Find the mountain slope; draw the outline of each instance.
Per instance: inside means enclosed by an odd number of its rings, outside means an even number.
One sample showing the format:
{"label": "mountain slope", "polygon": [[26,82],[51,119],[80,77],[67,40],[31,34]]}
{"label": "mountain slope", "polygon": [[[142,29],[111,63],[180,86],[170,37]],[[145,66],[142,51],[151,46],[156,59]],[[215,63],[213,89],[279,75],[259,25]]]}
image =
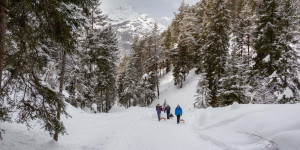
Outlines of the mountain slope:
{"label": "mountain slope", "polygon": [[[145,14],[143,14],[138,16],[137,16],[119,23],[112,21],[113,27],[116,31],[117,36],[118,40],[118,44],[120,49],[120,56],[122,57],[129,54],[131,49],[131,45],[133,41],[135,36],[142,37],[148,35],[153,29],[156,22],[154,19]],[[159,31],[163,31],[165,28],[163,25],[159,24],[158,23],[158,27]]]}
{"label": "mountain slope", "polygon": [[112,25],[116,32],[118,43],[120,50],[120,55],[118,55],[122,58],[124,56],[129,54],[131,49],[131,45],[135,36],[141,37],[144,36],[148,35],[153,29],[156,22],[158,26],[158,30],[161,32],[167,28],[163,25],[159,23],[154,19],[148,15],[146,14],[140,14],[135,11],[130,5],[122,4],[121,2],[118,7],[108,8],[107,9],[104,5],[103,7],[104,9],[104,13],[108,15],[108,22]]}

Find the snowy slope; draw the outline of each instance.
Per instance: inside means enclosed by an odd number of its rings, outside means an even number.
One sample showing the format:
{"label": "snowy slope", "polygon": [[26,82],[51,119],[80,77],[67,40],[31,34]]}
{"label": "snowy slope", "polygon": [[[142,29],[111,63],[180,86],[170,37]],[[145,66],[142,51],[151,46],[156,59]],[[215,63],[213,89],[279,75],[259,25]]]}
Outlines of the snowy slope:
{"label": "snowy slope", "polygon": [[[68,119],[63,118],[69,135],[59,136],[59,142],[54,142],[50,136],[42,130],[38,124],[32,130],[27,130],[26,125],[11,123],[0,123],[1,128],[6,130],[4,140],[0,141],[0,149],[3,150],[142,150],[231,150],[273,150],[275,146],[282,150],[300,150],[300,104],[292,105],[241,105],[236,103],[230,106],[221,108],[193,109],[193,105],[195,98],[195,88],[199,77],[191,71],[182,89],[175,87],[171,73],[168,74],[160,80],[161,86],[161,98],[157,100],[148,108],[135,107],[127,109],[115,107],[109,113],[95,114],[89,113],[75,108],[71,106],[67,106],[67,110],[73,117]],[[171,105],[171,110],[174,114],[174,107],[178,104],[182,105],[184,123],[178,125],[174,119],[158,122],[154,106],[158,103],[162,104],[165,99],[167,99],[167,103]],[[273,141],[277,144],[273,144],[269,140]]]}
{"label": "snowy slope", "polygon": [[195,98],[196,92],[196,87],[198,83],[199,76],[195,74],[195,69],[191,70],[189,75],[186,77],[186,81],[184,81],[182,89],[178,87],[180,86],[174,86],[174,82],[172,74],[172,72],[170,72],[163,77],[160,81],[160,91],[161,95],[160,98],[152,103],[151,107],[155,107],[157,103],[161,104],[162,105],[165,101],[173,108],[179,104],[182,107],[183,111],[189,111],[194,109],[194,105],[196,97]]}

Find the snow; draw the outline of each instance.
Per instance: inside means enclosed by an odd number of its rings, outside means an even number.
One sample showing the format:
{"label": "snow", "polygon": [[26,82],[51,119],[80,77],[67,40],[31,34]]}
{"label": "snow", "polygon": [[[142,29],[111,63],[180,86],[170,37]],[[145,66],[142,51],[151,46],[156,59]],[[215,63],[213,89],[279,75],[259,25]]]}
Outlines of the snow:
{"label": "snow", "polygon": [[95,112],[97,112],[97,104],[93,103],[92,106],[92,110]]}
{"label": "snow", "polygon": [[256,58],[257,57],[257,53],[254,53],[252,56],[252,58]]}
{"label": "snow", "polygon": [[286,98],[290,98],[294,97],[293,92],[288,86],[287,88],[285,88],[283,95],[285,95]]}
{"label": "snow", "polygon": [[[193,104],[195,101],[195,91],[199,76],[195,75],[192,70],[181,88],[174,86],[173,78],[171,73],[166,74],[160,81],[161,97],[156,100],[148,108],[134,107],[127,109],[120,107],[113,107],[109,113],[97,113],[87,112],[67,105],[67,112],[73,117],[68,119],[62,118],[66,127],[68,134],[63,136],[59,135],[59,142],[54,142],[50,136],[37,124],[33,122],[34,127],[30,130],[27,130],[26,125],[0,122],[1,128],[5,129],[6,133],[0,143],[0,150],[108,150],[156,150],[160,149],[185,150],[196,150],[200,149],[207,150],[256,150],[274,149],[278,147],[281,150],[300,150],[300,104],[272,105],[241,104],[235,103],[230,106],[218,108],[194,109]],[[158,103],[162,104],[165,99],[171,107],[171,112],[174,113],[174,107],[178,104],[182,105],[184,123],[176,124],[176,118],[159,122],[156,115],[155,106]],[[273,141],[277,144],[273,144],[269,140]],[[167,115],[162,113],[163,118]],[[288,88],[285,93],[288,95]]]}
{"label": "snow", "polygon": [[274,71],[270,77],[269,75],[269,78],[273,78],[277,77],[277,71]]}
{"label": "snow", "polygon": [[231,106],[231,110],[235,110],[240,108],[240,106],[238,102],[234,102]]}
{"label": "snow", "polygon": [[268,62],[270,61],[270,55],[269,54],[262,60],[267,63]]}
{"label": "snow", "polygon": [[70,96],[68,92],[67,91],[63,91],[62,94],[67,98],[71,97]]}
{"label": "snow", "polygon": [[158,122],[154,108],[142,108],[136,107],[125,110],[100,114],[87,113],[68,105],[68,111],[73,117],[69,119],[63,119],[69,135],[60,136],[58,142],[54,142],[48,134],[42,131],[38,125],[27,131],[26,126],[18,124],[1,123],[1,127],[7,130],[6,134],[4,136],[4,140],[0,142],[1,150],[30,150],[34,149],[61,150],[113,150],[139,150],[172,149],[176,150],[185,149],[195,149],[218,150],[222,149],[218,146],[214,145],[212,142],[200,139],[197,133],[193,132],[193,129],[183,124],[177,125],[174,120],[176,119]]}
{"label": "snow", "polygon": [[277,92],[279,91],[274,92],[274,94],[280,101],[283,97],[287,98],[291,98],[294,97],[293,91],[288,87],[286,87],[283,92],[284,93]]}

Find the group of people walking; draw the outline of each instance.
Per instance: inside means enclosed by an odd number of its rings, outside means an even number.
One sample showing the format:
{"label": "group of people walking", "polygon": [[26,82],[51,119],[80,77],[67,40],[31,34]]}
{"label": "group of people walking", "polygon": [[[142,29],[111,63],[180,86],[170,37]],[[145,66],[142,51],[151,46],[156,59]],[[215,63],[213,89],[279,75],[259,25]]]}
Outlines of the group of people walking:
{"label": "group of people walking", "polygon": [[[171,111],[171,107],[168,105],[163,109],[161,105],[159,104],[157,104],[156,107],[156,109],[158,117],[158,121],[162,120],[161,119],[161,112],[164,111],[164,113],[167,113],[167,119],[169,119],[169,118],[174,116],[170,113]],[[177,107],[175,109],[175,114],[177,118],[177,124],[181,123],[180,122],[180,118],[182,115],[182,109],[178,104]]]}

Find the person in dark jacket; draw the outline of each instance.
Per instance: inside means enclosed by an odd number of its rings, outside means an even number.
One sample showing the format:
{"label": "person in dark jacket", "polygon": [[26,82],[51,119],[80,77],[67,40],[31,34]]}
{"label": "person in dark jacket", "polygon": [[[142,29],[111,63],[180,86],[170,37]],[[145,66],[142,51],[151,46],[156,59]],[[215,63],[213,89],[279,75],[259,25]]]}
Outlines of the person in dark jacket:
{"label": "person in dark jacket", "polygon": [[171,109],[169,105],[167,105],[164,110],[165,113],[167,113],[167,119],[169,119],[170,111]]}
{"label": "person in dark jacket", "polygon": [[156,107],[156,109],[158,117],[158,121],[160,121],[161,112],[162,110],[162,106],[159,105],[161,104],[157,104]]}
{"label": "person in dark jacket", "polygon": [[180,122],[180,116],[182,116],[182,109],[178,104],[175,110],[175,114],[177,117],[177,124],[181,123]]}

